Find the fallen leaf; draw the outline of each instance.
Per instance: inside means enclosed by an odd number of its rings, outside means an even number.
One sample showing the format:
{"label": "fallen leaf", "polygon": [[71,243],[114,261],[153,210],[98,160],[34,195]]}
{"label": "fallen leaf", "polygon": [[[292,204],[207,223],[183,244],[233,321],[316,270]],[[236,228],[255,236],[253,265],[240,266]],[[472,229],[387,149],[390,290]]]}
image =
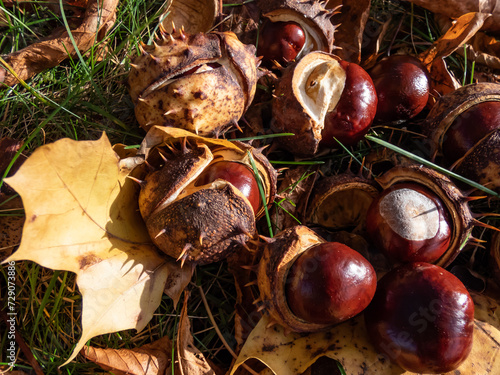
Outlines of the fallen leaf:
{"label": "fallen leaf", "polygon": [[448,56],[462,46],[471,38],[476,34],[483,24],[490,16],[490,14],[480,13],[467,13],[457,19],[447,31],[439,38],[434,42],[430,48],[419,55],[420,60],[427,66],[429,66],[436,60]]}
{"label": "fallen leaf", "polygon": [[89,360],[101,366],[104,370],[109,371],[116,375],[159,375],[168,374],[167,370],[171,369],[172,347],[172,342],[166,335],[155,342],[131,349],[126,349],[96,348],[89,346],[85,346],[82,350],[82,355]]}
{"label": "fallen leaf", "polygon": [[430,92],[433,94],[429,101],[429,106],[433,105],[437,97],[444,95],[456,89],[461,86],[457,80],[448,70],[444,58],[457,50],[470,40],[482,26],[484,22],[491,15],[483,13],[467,13],[456,20],[452,25],[439,39],[434,42],[430,48],[420,54],[418,57],[427,68],[430,73],[431,80],[430,85]]}
{"label": "fallen leaf", "polygon": [[98,335],[134,328],[140,331],[148,323],[159,304],[169,274],[168,263],[173,261],[159,256],[156,249],[151,243],[137,207],[137,186],[127,177],[131,170],[119,168],[119,160],[104,134],[98,141],[77,141],[65,139],[40,147],[28,158],[15,175],[6,180],[21,196],[25,208],[26,220],[19,249],[4,262],[30,260],[48,268],[77,273],[77,283],[83,299],[82,316],[82,334],[72,354],[65,364],[73,359],[89,339]]}
{"label": "fallen leaf", "polygon": [[217,375],[211,368],[204,356],[194,345],[194,339],[191,333],[191,327],[187,311],[187,304],[189,295],[186,291],[183,305],[180,316],[177,340],[177,357],[181,375]]}
{"label": "fallen leaf", "polygon": [[491,14],[491,18],[488,19],[481,28],[484,30],[493,31],[495,32],[500,31],[500,3],[496,0],[442,0],[438,1],[432,0],[406,0],[426,9],[434,13],[441,14],[456,19],[467,13],[475,12],[487,14]]}
{"label": "fallen leaf", "polygon": [[[291,333],[286,335],[281,327],[277,325],[267,328],[269,321],[268,316],[263,317],[252,332],[240,353],[230,373],[232,375],[244,363],[249,359],[257,359],[263,363],[276,375],[295,375],[304,373],[318,358],[325,356],[340,362],[348,375],[423,375],[409,372],[392,363],[387,356],[378,353],[368,339],[363,317],[360,315],[327,331],[308,334]],[[474,327],[474,338],[472,352],[459,368],[443,375],[500,374],[500,332],[497,327],[490,324],[476,319]]]}
{"label": "fallen leaf", "polygon": [[[0,83],[10,86],[19,83],[19,79],[25,81],[34,75],[48,68],[56,66],[68,57],[76,55],[76,49],[82,52],[84,52],[91,48],[97,41],[103,40],[106,32],[114,25],[116,8],[118,4],[119,0],[89,0],[82,24],[78,27],[70,31],[75,41],[76,47],[73,44],[68,32],[61,33],[57,32],[47,39],[10,54],[4,58],[5,62],[4,67],[0,66]],[[13,69],[15,75],[9,70]]]}
{"label": "fallen leaf", "polygon": [[363,39],[365,28],[370,12],[371,0],[343,0],[339,16],[332,19],[333,23],[339,25],[335,34],[335,46],[341,48],[333,52],[342,59],[353,63],[360,64],[361,60],[361,50],[363,46]]}

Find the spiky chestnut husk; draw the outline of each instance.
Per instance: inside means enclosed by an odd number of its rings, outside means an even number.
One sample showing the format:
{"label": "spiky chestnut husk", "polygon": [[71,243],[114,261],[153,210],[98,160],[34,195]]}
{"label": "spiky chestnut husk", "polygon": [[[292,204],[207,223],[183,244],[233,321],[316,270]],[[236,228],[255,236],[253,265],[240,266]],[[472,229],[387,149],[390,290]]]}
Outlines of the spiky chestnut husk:
{"label": "spiky chestnut husk", "polygon": [[475,223],[481,224],[475,220],[468,206],[468,200],[450,179],[444,175],[432,169],[420,165],[395,166],[393,167],[376,180],[384,190],[396,184],[413,182],[426,188],[435,194],[441,201],[447,211],[451,224],[451,237],[448,247],[442,256],[433,263],[442,267],[448,266],[456,257],[471,238],[472,229]]}
{"label": "spiky chestnut husk", "polygon": [[[500,101],[500,84],[483,82],[464,86],[446,95],[441,96],[432,108],[422,125],[423,131],[429,138],[431,147],[431,161],[443,155],[443,144],[446,140],[447,134],[456,118],[480,103]],[[500,130],[496,129],[487,134],[472,147],[460,158],[454,162],[452,167],[455,172],[465,177],[496,190],[500,191]]]}
{"label": "spiky chestnut husk", "polygon": [[129,93],[135,105],[135,114],[140,126],[147,130],[153,125],[178,127],[200,135],[217,135],[235,125],[252,102],[256,89],[258,60],[255,56],[255,46],[242,44],[233,32],[186,34],[181,31],[173,36],[162,31],[161,36],[151,45],[144,45],[142,54],[133,61],[128,80]]}
{"label": "spiky chestnut husk", "polygon": [[140,183],[139,207],[152,241],[161,251],[176,259],[194,264],[206,264],[222,260],[253,237],[256,231],[255,222],[264,212],[264,206],[255,214],[251,203],[245,195],[229,182],[219,179],[200,186],[197,182],[203,171],[221,161],[229,161],[248,166],[249,173],[253,173],[249,155],[254,158],[267,200],[267,205],[271,205],[276,189],[276,173],[261,151],[241,142],[221,141],[206,139],[184,131],[176,130],[176,136],[169,136],[170,128],[154,127],[147,135],[143,145],[148,145],[147,162],[140,166],[147,172]]}
{"label": "spiky chestnut husk", "polygon": [[311,202],[308,207],[307,224],[313,224],[320,225],[331,230],[336,230],[349,229],[359,231],[363,229],[368,208],[373,200],[379,193],[379,188],[374,181],[361,176],[357,176],[350,172],[323,178],[316,183],[311,194],[312,198]]}
{"label": "spiky chestnut husk", "polygon": [[304,31],[306,40],[304,45],[297,55],[296,60],[298,60],[307,54],[312,51],[317,51],[332,52],[334,41],[334,34],[336,26],[332,23],[330,19],[335,13],[337,9],[325,9],[327,1],[307,0],[261,0],[257,3],[265,19],[266,18],[271,22],[294,22],[300,25]]}

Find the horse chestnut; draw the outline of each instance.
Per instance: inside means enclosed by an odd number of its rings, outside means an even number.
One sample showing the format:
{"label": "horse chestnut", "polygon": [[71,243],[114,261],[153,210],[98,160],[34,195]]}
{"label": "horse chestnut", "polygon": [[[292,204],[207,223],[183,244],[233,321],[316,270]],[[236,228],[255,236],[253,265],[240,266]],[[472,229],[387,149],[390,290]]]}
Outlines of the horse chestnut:
{"label": "horse chestnut", "polygon": [[237,188],[249,201],[255,214],[259,211],[261,200],[259,189],[254,173],[245,164],[232,161],[222,161],[211,164],[207,167],[197,179],[196,184],[198,186],[206,185],[218,179],[221,179],[227,181]]}
{"label": "horse chestnut", "polygon": [[301,26],[295,22],[276,22],[266,21],[261,30],[257,50],[257,56],[262,56],[264,61],[277,61],[280,65],[285,65],[289,62],[294,60],[303,47],[305,42],[305,33]]}
{"label": "horse chestnut", "polygon": [[449,215],[440,199],[433,193],[423,186],[416,183],[398,183],[385,190],[376,198],[372,202],[367,212],[366,221],[366,229],[369,236],[377,248],[395,262],[412,262],[419,261],[431,263],[439,259],[447,250],[451,239],[451,226]]}
{"label": "horse chestnut", "polygon": [[416,116],[423,110],[427,103],[429,95],[429,82],[427,70],[417,58],[407,55],[392,55],[383,59],[372,68],[369,73],[373,80],[378,97],[378,103],[375,121],[384,122],[400,122],[408,120]]}
{"label": "horse chestnut", "polygon": [[416,373],[444,373],[456,369],[467,357],[472,349],[474,320],[474,302],[462,282],[452,274],[439,266],[421,262],[405,264],[394,269],[382,277],[378,284],[374,298],[364,314],[368,334],[375,347],[404,369]]}
{"label": "horse chestnut", "polygon": [[496,101],[486,101],[475,105],[458,115],[446,132],[442,145],[442,152],[448,164],[452,164],[463,156],[478,143],[481,139],[494,130],[500,127],[500,102]]}
{"label": "horse chestnut", "polygon": [[372,266],[361,254],[347,246],[336,242],[326,242],[312,247],[301,254],[294,262],[289,271],[286,282],[286,298],[291,311],[298,317],[308,322],[323,324],[335,324],[346,320],[356,315],[366,308],[375,294],[376,284],[376,274]]}

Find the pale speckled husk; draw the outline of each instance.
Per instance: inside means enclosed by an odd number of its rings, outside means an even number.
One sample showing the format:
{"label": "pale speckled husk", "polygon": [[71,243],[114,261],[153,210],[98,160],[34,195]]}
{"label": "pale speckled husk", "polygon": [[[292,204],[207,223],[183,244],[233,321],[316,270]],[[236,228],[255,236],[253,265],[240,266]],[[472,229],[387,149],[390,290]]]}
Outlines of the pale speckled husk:
{"label": "pale speckled husk", "polygon": [[[163,32],[153,45],[143,47],[144,51],[140,56],[134,59],[128,80],[129,92],[135,106],[136,117],[141,127],[148,130],[154,125],[179,127],[201,135],[216,135],[226,130],[239,120],[252,101],[256,90],[258,61],[255,55],[255,46],[242,44],[232,32],[214,33],[189,35],[181,33],[172,38]],[[195,74],[181,75],[202,64],[219,64],[221,65]]]}

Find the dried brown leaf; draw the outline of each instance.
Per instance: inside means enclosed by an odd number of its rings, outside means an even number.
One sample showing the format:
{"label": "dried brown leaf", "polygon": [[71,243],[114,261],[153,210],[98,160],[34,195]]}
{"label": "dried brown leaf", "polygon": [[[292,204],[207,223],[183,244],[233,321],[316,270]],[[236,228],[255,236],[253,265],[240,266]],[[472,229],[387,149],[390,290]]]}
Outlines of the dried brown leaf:
{"label": "dried brown leaf", "polygon": [[[82,24],[70,32],[76,43],[76,48],[73,44],[68,32],[61,33],[59,32],[55,33],[46,40],[31,45],[25,48],[10,54],[4,59],[8,66],[0,67],[0,81],[9,86],[19,83],[19,79],[24,81],[46,69],[56,66],[70,56],[75,56],[77,47],[79,51],[84,52],[91,48],[96,42],[103,39],[107,31],[114,25],[116,8],[118,4],[118,0],[89,0]],[[14,71],[16,75],[13,75],[10,69]]]}
{"label": "dried brown leaf", "polygon": [[431,81],[431,92],[434,97],[430,101],[431,106],[437,96],[444,95],[456,89],[461,86],[448,70],[444,58],[457,50],[470,40],[482,26],[485,20],[489,18],[490,14],[480,13],[467,13],[457,19],[447,31],[437,40],[432,45],[429,49],[421,53],[418,57],[427,68],[430,73]]}
{"label": "dried brown leaf", "polygon": [[108,348],[104,349],[87,346],[82,349],[82,355],[89,360],[101,366],[104,370],[111,371],[117,375],[157,375],[168,374],[167,370],[171,370],[172,342],[168,337],[164,337],[154,342],[132,349],[112,349]]}
{"label": "dried brown leaf", "polygon": [[485,30],[497,32],[500,31],[500,2],[496,0],[441,0],[437,1],[433,0],[406,0],[431,11],[431,12],[444,15],[456,19],[467,13],[475,12],[487,14],[491,14],[491,17],[485,21],[481,28]]}
{"label": "dried brown leaf", "polygon": [[181,312],[179,323],[177,342],[177,357],[181,375],[217,375],[211,368],[204,356],[194,345],[194,339],[191,333],[191,327],[187,311],[187,304],[189,296],[186,291],[183,306]]}
{"label": "dried brown leaf", "polygon": [[339,25],[335,34],[335,46],[341,48],[334,52],[344,60],[358,64],[361,62],[361,51],[363,44],[363,37],[370,10],[370,0],[343,0],[339,17],[335,17],[333,22]]}

